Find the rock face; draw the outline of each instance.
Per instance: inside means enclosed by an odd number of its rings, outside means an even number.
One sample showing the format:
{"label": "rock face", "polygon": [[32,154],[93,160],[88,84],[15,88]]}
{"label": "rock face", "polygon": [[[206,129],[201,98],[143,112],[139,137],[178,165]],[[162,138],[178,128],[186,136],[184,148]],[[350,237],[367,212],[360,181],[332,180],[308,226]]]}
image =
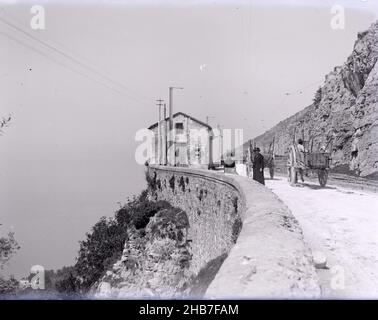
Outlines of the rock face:
{"label": "rock face", "polygon": [[172,298],[182,296],[192,275],[189,270],[189,265],[191,258],[190,250],[186,237],[186,232],[188,225],[186,214],[179,209],[161,211],[151,218],[145,229],[134,229],[130,230],[129,239],[126,243],[121,259],[113,265],[112,269],[107,271],[95,288],[95,297],[98,298],[160,298]]}
{"label": "rock face", "polygon": [[255,139],[255,144],[267,150],[274,138],[275,154],[285,154],[288,147],[293,141],[294,133],[297,139],[302,138],[310,142],[308,148],[316,151],[323,146],[331,153],[332,163],[335,169],[343,172],[356,174],[366,178],[378,179],[378,67],[377,63],[378,55],[378,22],[375,22],[367,31],[359,33],[353,52],[342,66],[335,67],[325,78],[325,83],[316,93],[312,104],[296,114],[282,121],[274,127]]}

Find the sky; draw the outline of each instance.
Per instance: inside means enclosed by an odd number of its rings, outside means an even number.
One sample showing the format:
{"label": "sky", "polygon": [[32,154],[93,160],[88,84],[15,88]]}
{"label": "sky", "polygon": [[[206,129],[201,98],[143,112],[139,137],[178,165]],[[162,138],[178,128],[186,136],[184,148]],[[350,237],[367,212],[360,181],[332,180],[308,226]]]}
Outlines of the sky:
{"label": "sky", "polygon": [[345,7],[345,29],[333,30],[330,26],[332,1],[305,1],[246,1],[85,1],[78,5],[73,1],[58,2],[39,1],[45,8],[45,30],[32,30],[30,25],[32,1],[0,1],[0,117],[12,114],[12,122],[0,139],[0,235],[13,230],[21,248],[3,272],[18,277],[26,275],[33,265],[41,265],[48,269],[74,264],[80,241],[101,216],[111,216],[128,197],[139,192],[145,187],[144,168],[135,162],[135,132],[157,121],[158,110],[154,100],[162,98],[168,101],[168,86],[181,86],[185,89],[174,93],[174,112],[182,111],[204,121],[209,115],[210,125],[226,128],[243,128],[245,140],[260,134],[282,120],[310,104],[317,88],[334,67],[343,63],[352,51],[358,32],[367,29],[377,18],[376,2],[370,1],[337,1]]}

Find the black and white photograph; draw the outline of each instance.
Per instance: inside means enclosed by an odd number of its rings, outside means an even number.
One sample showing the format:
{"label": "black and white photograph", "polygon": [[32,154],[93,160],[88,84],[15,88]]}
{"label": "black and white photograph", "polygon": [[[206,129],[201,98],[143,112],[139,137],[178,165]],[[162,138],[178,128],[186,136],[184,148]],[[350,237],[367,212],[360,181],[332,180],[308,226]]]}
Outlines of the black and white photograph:
{"label": "black and white photograph", "polygon": [[[0,0],[0,300],[42,300],[141,301],[137,319],[151,319],[155,316],[226,315],[235,320],[240,312],[239,300],[378,300],[378,0],[15,0]],[[193,308],[154,307],[153,301],[190,301],[205,302]]]}

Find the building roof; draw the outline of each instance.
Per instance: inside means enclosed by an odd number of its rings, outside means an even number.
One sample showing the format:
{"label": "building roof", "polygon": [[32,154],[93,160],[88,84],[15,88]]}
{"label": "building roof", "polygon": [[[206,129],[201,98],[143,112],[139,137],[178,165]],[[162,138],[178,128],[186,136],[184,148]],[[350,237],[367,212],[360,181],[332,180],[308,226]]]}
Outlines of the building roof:
{"label": "building roof", "polygon": [[[205,123],[193,117],[188,115],[188,114],[182,112],[178,112],[174,114],[173,113],[173,118],[177,117],[179,115],[183,115],[183,116],[191,119],[191,120],[196,122],[206,127],[210,130],[212,130],[212,127]],[[158,122],[155,123],[149,127],[147,128],[151,130],[154,128],[158,126]],[[169,119],[169,117],[165,118],[165,121],[168,121]]]}

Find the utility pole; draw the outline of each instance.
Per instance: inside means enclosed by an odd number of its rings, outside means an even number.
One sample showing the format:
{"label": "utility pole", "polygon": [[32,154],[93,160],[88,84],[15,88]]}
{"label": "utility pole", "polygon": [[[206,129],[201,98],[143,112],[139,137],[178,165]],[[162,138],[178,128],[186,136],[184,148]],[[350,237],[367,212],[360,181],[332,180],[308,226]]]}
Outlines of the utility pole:
{"label": "utility pole", "polygon": [[164,100],[160,99],[156,99],[156,104],[159,108],[158,122],[158,153],[157,151],[158,162],[159,166],[162,162],[161,156],[162,154],[162,150],[161,127],[161,109]]}
{"label": "utility pole", "polygon": [[175,156],[174,149],[174,145],[173,126],[173,91],[174,89],[178,89],[182,90],[184,88],[180,87],[169,87],[169,141],[168,148],[169,152],[168,159],[168,164],[170,165],[174,165],[175,161],[174,156]]}
{"label": "utility pole", "polygon": [[164,115],[163,122],[164,126],[163,127],[163,165],[167,165],[167,128],[167,120],[166,122],[167,116],[166,103],[164,103],[163,106],[164,112],[163,110]]}
{"label": "utility pole", "polygon": [[[211,128],[209,136],[209,141],[208,139],[209,147],[209,163],[212,164],[213,164],[214,156],[214,144],[215,138],[213,128]],[[216,118],[215,116],[211,116],[207,115],[206,118],[206,124],[210,126],[209,123],[210,118]]]}

